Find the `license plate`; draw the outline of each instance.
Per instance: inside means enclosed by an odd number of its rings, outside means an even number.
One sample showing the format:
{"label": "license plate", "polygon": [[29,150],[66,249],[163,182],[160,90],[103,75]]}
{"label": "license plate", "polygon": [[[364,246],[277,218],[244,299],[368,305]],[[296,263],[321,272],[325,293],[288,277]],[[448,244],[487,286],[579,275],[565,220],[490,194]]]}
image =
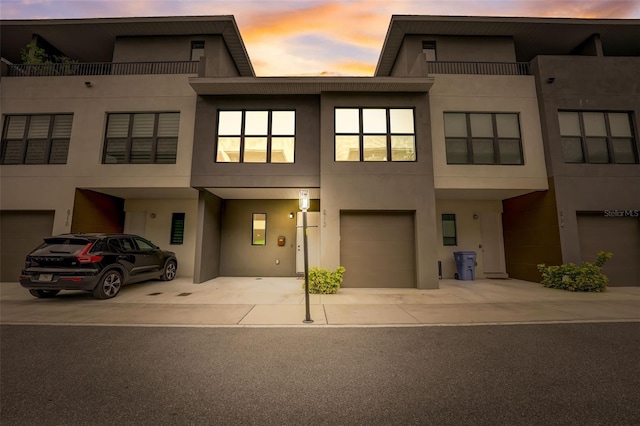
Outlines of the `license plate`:
{"label": "license plate", "polygon": [[53,275],[51,274],[40,274],[39,277],[39,281],[52,281]]}

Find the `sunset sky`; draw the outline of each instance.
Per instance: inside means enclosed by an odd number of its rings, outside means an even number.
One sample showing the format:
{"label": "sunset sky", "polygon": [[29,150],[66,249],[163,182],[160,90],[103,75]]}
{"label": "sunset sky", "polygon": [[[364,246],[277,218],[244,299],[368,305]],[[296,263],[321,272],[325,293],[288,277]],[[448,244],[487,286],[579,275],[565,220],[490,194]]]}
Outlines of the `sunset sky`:
{"label": "sunset sky", "polygon": [[322,1],[308,0],[58,0],[0,0],[0,15],[2,19],[45,19],[117,17],[221,15],[234,15],[257,76],[292,75],[372,75],[376,65],[391,17],[396,14],[477,16],[565,17],[582,18],[640,18],[640,0],[579,0],[573,1],[551,0],[363,0]]}

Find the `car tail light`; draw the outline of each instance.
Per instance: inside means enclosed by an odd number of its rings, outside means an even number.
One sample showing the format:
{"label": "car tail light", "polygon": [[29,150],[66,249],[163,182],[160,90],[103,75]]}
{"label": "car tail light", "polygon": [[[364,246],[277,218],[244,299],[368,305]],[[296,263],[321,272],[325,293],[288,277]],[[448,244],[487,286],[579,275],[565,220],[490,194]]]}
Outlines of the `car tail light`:
{"label": "car tail light", "polygon": [[93,245],[93,243],[89,243],[78,253],[77,258],[78,262],[81,263],[96,263],[101,261],[103,257],[103,256],[96,255],[92,255],[88,254],[89,251]]}

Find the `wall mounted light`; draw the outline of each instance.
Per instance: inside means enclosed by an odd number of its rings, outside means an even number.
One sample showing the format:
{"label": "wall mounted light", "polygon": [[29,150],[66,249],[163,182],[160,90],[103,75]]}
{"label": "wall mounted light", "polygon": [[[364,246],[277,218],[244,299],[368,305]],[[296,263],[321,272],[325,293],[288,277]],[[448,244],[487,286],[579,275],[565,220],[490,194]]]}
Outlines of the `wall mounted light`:
{"label": "wall mounted light", "polygon": [[555,79],[555,77],[549,77],[546,79],[546,83],[550,84],[554,83]]}
{"label": "wall mounted light", "polygon": [[92,88],[92,82],[90,81],[85,81],[84,83],[86,87],[90,88],[91,86]]}
{"label": "wall mounted light", "polygon": [[154,219],[156,218],[156,213],[151,213],[150,216],[153,220]]}
{"label": "wall mounted light", "polygon": [[293,219],[294,218],[294,214],[295,213],[291,212],[289,214],[289,219]]}
{"label": "wall mounted light", "polygon": [[475,214],[473,214],[473,219],[476,220],[479,218],[478,214],[473,213]]}

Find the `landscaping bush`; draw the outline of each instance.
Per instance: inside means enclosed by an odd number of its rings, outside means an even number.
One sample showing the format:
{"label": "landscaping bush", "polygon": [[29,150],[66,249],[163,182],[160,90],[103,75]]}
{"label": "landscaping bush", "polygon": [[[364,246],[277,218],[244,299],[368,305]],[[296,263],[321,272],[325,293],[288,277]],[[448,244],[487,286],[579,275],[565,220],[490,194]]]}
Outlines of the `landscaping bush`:
{"label": "landscaping bush", "polygon": [[542,279],[541,283],[546,287],[568,290],[568,291],[605,292],[607,287],[608,279],[600,270],[604,265],[614,254],[602,251],[598,253],[595,263],[584,262],[579,266],[573,263],[566,264],[555,266],[548,266],[544,264],[537,265],[538,269],[542,275]]}
{"label": "landscaping bush", "polygon": [[345,267],[339,266],[333,271],[318,267],[309,268],[308,272],[309,292],[312,294],[335,294],[339,289],[342,282],[345,271]]}

